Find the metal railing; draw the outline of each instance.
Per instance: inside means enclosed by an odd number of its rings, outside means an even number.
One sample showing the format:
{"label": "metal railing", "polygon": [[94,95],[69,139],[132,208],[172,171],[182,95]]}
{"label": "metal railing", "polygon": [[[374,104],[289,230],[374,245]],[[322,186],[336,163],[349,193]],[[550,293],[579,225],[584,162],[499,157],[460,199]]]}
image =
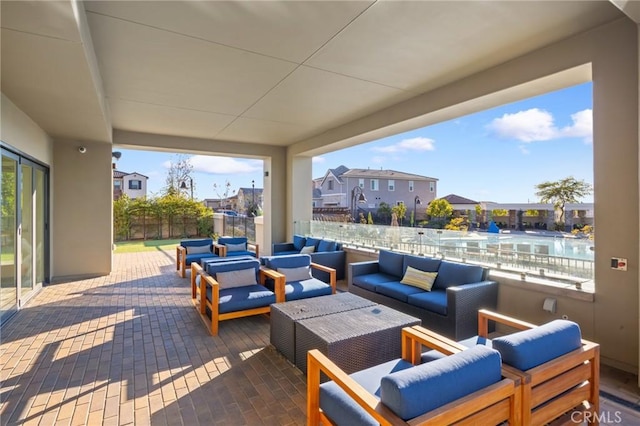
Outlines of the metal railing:
{"label": "metal railing", "polygon": [[372,250],[391,250],[427,256],[435,256],[464,262],[482,264],[493,268],[522,274],[539,276],[578,286],[594,281],[594,241],[583,238],[573,238],[549,232],[533,235],[525,233],[505,233],[495,234],[484,232],[475,232],[440,230],[434,229],[317,221],[295,223],[294,233],[339,241],[348,247],[361,248]]}

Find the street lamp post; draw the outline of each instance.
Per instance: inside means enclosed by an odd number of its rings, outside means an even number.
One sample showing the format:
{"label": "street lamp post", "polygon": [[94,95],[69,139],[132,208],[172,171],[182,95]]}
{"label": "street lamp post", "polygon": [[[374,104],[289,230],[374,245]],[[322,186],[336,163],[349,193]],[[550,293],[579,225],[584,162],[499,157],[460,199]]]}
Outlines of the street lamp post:
{"label": "street lamp post", "polygon": [[189,177],[189,181],[190,183],[188,188],[185,181],[182,181],[180,188],[183,189],[190,189],[190,192],[191,200],[193,200],[193,179]]}
{"label": "street lamp post", "polygon": [[353,221],[356,222],[357,204],[362,204],[367,201],[362,189],[360,186],[355,186],[352,190],[351,208],[353,215]]}
{"label": "street lamp post", "polygon": [[255,215],[256,206],[255,203],[255,182],[256,181],[252,180],[252,199],[251,212],[254,217]]}
{"label": "street lamp post", "polygon": [[417,220],[416,211],[416,207],[417,205],[421,205],[421,201],[418,195],[417,194],[414,198],[413,218],[413,225],[415,228]]}

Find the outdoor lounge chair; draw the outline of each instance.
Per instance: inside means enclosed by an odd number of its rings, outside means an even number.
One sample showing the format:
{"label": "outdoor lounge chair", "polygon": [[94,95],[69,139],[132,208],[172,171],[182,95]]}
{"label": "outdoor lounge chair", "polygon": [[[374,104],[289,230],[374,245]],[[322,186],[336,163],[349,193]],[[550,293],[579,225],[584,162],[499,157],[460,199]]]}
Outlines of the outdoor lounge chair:
{"label": "outdoor lounge chair", "polygon": [[[285,296],[286,301],[296,300],[320,296],[335,294],[336,290],[336,270],[319,264],[311,262],[311,256],[307,254],[294,254],[292,255],[264,257],[261,259],[265,266],[274,273],[269,278],[277,277],[276,281],[284,282]],[[314,270],[325,272],[329,277],[329,282],[327,283],[313,276]],[[273,284],[270,279],[265,284],[272,289]]]}
{"label": "outdoor lounge chair", "polygon": [[[415,365],[419,360],[412,348],[423,345],[445,352],[456,352],[449,345],[406,327],[402,332],[402,358],[388,362],[348,375],[318,350],[308,351],[307,390],[307,426],[315,426],[320,424],[347,425],[378,425],[421,424],[446,425],[455,423],[491,425],[507,421],[512,425],[520,424],[520,395],[518,391],[519,377],[501,369],[500,355],[495,350],[479,346],[427,364]],[[322,372],[332,381],[320,384]]]}
{"label": "outdoor lounge chair", "polygon": [[254,257],[259,258],[259,244],[249,244],[247,237],[219,237],[217,241],[214,245],[215,253],[222,257],[233,256],[245,256],[249,255]]}
{"label": "outdoor lounge chair", "polygon": [[268,289],[262,285],[265,277],[274,273],[260,267],[260,262],[255,259],[213,263],[207,264],[207,272],[196,262],[192,262],[192,299],[203,318],[209,325],[211,335],[218,335],[219,321],[248,316],[269,313],[271,304],[284,301],[284,287],[282,281],[276,281],[274,292]]}
{"label": "outdoor lounge chair", "polygon": [[[501,353],[503,364],[522,379],[519,388],[522,404],[522,425],[539,425],[546,424],[569,413],[572,421],[579,418],[574,413],[578,412],[587,421],[598,421],[597,414],[599,410],[599,380],[600,370],[599,345],[580,338],[580,330],[577,324],[566,320],[558,320],[539,326],[486,310],[479,310],[478,315],[478,335],[460,342],[455,342],[420,326],[413,327],[415,330],[462,351],[474,345],[486,345],[492,347]],[[489,327],[491,321],[521,331],[505,335],[489,340]],[[429,351],[421,355],[423,363],[448,354]]]}
{"label": "outdoor lounge chair", "polygon": [[182,240],[176,248],[176,269],[182,278],[186,278],[186,269],[193,262],[199,263],[203,259],[219,257],[214,253],[213,240],[207,237],[206,239]]}

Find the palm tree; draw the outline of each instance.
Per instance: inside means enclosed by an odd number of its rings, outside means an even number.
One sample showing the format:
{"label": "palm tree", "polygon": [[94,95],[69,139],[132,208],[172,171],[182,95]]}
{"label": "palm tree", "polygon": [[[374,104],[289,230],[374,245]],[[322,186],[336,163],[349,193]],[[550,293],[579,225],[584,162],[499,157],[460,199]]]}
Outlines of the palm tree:
{"label": "palm tree", "polygon": [[541,203],[553,203],[555,208],[561,210],[560,222],[564,224],[565,216],[565,205],[568,203],[577,203],[578,199],[586,196],[592,193],[593,189],[592,185],[582,180],[578,180],[570,176],[561,180],[552,182],[546,181],[535,186],[537,190],[536,195],[540,197]]}

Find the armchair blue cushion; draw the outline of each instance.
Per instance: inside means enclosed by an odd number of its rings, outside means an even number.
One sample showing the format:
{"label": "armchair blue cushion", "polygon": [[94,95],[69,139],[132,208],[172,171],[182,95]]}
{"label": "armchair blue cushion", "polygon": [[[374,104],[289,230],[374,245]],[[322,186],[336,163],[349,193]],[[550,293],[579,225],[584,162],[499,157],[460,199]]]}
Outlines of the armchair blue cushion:
{"label": "armchair blue cushion", "polygon": [[[310,278],[305,280],[285,281],[285,300],[288,301],[333,294],[333,289],[331,285],[316,278]],[[295,254],[297,255],[274,256],[262,258],[266,267],[277,271],[282,268],[290,268],[311,267],[311,256],[307,254]],[[273,289],[273,283],[267,279],[267,287]]]}
{"label": "armchair blue cushion", "polygon": [[[213,241],[210,237],[203,239],[182,240],[176,250],[176,267],[183,279],[186,275],[186,271],[192,262],[200,262],[204,259],[219,257],[214,253],[213,246]],[[190,248],[197,248],[192,253],[188,253]],[[182,253],[181,255],[181,248],[185,249]]]}
{"label": "armchair blue cushion", "polygon": [[582,345],[580,328],[576,323],[565,320],[555,320],[538,327],[496,338],[492,340],[493,348],[501,353],[504,363],[523,371],[528,370],[577,349]]}
{"label": "armchair blue cushion", "polygon": [[[342,280],[345,276],[346,254],[342,249],[342,245],[335,241],[321,239],[310,237],[306,237],[299,235],[293,235],[293,242],[277,243],[272,244],[272,256],[279,256],[297,254],[305,247],[314,247],[314,252],[310,254],[313,262],[336,270],[336,280]],[[329,281],[329,275],[325,272],[318,270],[314,270],[314,276],[323,281]]]}
{"label": "armchair blue cushion", "polygon": [[226,256],[245,256],[249,255],[255,257],[255,253],[248,248],[248,239],[245,237],[220,237],[217,242],[218,244],[227,246],[228,245],[237,245],[244,244],[244,250],[232,250],[234,251],[226,250]]}

